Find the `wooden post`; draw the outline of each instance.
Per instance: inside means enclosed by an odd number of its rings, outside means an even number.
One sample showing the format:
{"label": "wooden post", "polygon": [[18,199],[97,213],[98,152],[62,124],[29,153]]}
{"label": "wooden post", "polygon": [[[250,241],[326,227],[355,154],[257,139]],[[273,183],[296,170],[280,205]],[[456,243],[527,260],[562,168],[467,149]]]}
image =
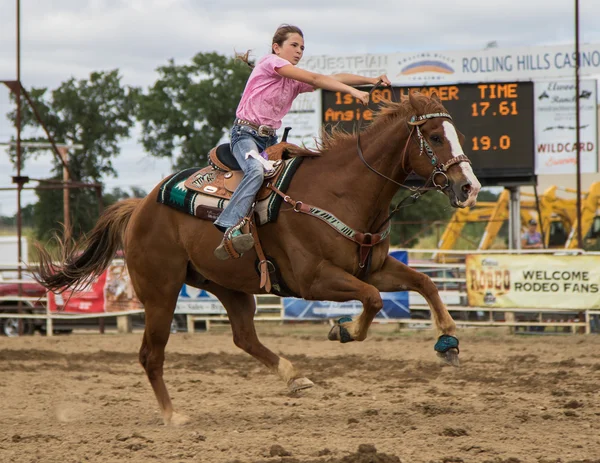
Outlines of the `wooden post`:
{"label": "wooden post", "polygon": [[131,317],[128,315],[124,315],[120,316],[117,316],[117,325],[118,333],[131,333],[132,331]]}
{"label": "wooden post", "polygon": [[48,293],[46,293],[46,335],[48,336],[52,336],[54,335],[53,330],[53,322],[52,315],[48,301]]}
{"label": "wooden post", "polygon": [[[504,312],[505,316],[505,321],[510,323],[514,323],[515,321],[515,316],[514,312]],[[512,334],[516,331],[516,327],[512,326],[508,326],[507,329],[508,334]]]}
{"label": "wooden post", "polygon": [[60,154],[63,161],[63,180],[64,184],[63,193],[63,212],[64,234],[64,238],[65,242],[70,241],[72,234],[72,230],[70,218],[70,196],[69,189],[67,184],[70,180],[69,172],[67,167],[68,163],[68,147],[61,146],[57,148]]}
{"label": "wooden post", "polygon": [[585,334],[591,334],[591,320],[589,312],[589,310],[586,310],[585,313],[585,324],[586,322],[585,330]]}
{"label": "wooden post", "polygon": [[187,332],[190,333],[194,333],[194,316],[190,314],[188,314],[186,318],[187,318]]}
{"label": "wooden post", "polygon": [[[99,186],[95,188],[95,192],[98,203],[98,215],[100,216],[102,213],[104,208],[103,205],[102,192],[102,188],[103,187]],[[105,319],[106,318],[103,317],[99,318],[99,332],[102,334],[106,333],[105,332]]]}

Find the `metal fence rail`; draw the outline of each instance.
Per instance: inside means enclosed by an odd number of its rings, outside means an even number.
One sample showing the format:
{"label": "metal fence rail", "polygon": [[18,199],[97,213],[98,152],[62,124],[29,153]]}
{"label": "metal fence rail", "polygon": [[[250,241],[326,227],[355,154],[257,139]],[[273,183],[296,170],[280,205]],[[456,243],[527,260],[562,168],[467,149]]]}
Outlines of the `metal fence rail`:
{"label": "metal fence rail", "polygon": [[[444,251],[437,249],[408,249],[409,256],[418,256],[419,259],[409,259],[410,266],[429,275],[440,290],[440,294],[450,312],[454,314],[457,325],[463,327],[506,327],[512,330],[519,328],[527,329],[553,327],[575,333],[583,332],[588,334],[600,332],[600,309],[592,308],[585,310],[576,309],[532,308],[511,307],[507,308],[477,307],[469,307],[466,301],[467,295],[466,291],[465,264],[459,260],[455,262],[437,262],[423,257],[446,254],[455,258],[469,254],[540,254],[540,250]],[[70,320],[95,319],[117,317],[117,326],[120,331],[130,331],[130,316],[143,313],[143,309],[126,312],[82,314],[69,314],[53,313],[49,311],[48,297],[12,296],[0,296],[0,305],[23,303],[23,311],[39,310],[39,313],[20,313],[16,311],[0,311],[0,319],[45,319],[47,336],[53,334],[54,320],[66,319]],[[286,321],[281,298],[273,295],[256,295],[257,306],[256,321],[282,322]],[[431,325],[431,321],[427,303],[417,293],[410,293],[410,308],[414,315],[420,314],[425,316],[402,319],[376,319],[375,323],[396,323],[400,326],[409,325]],[[220,314],[208,314],[196,315],[188,314],[186,318],[188,331],[194,331],[194,321],[203,321],[209,330],[211,322],[228,322],[226,315]],[[0,284],[8,284],[31,283],[31,280],[10,278],[2,279],[2,271],[15,271],[18,265],[0,264]],[[575,255],[591,255],[600,256],[600,252],[585,252],[581,250],[542,250],[546,254]],[[29,270],[30,266],[20,266]],[[535,319],[531,319],[531,315],[536,315]],[[460,316],[462,312],[467,319]]]}

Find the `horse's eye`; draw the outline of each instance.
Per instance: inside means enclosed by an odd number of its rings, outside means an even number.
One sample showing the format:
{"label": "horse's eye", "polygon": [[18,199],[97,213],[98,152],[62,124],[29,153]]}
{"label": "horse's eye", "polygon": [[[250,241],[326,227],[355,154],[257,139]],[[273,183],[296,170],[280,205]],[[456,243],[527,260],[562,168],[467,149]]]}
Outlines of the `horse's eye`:
{"label": "horse's eye", "polygon": [[430,140],[434,143],[438,144],[442,144],[442,137],[441,137],[438,135],[432,135],[430,138]]}

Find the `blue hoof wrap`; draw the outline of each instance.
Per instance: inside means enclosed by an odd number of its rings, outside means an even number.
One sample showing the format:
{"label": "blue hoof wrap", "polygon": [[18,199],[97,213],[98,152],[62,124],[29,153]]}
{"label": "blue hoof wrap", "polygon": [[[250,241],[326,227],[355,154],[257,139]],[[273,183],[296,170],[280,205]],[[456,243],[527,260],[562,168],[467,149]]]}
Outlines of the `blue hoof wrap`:
{"label": "blue hoof wrap", "polygon": [[447,335],[441,335],[435,345],[434,350],[438,352],[443,353],[447,352],[449,349],[454,348],[458,350],[459,342],[457,338],[453,336]]}

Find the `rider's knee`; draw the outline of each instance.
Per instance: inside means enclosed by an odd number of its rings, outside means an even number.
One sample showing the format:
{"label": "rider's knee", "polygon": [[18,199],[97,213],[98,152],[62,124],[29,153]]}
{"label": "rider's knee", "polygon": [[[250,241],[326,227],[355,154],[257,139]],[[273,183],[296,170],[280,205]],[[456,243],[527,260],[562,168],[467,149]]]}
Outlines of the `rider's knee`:
{"label": "rider's knee", "polygon": [[251,179],[262,182],[264,178],[264,170],[261,164],[257,163],[251,163],[251,164],[246,171],[245,174],[251,178]]}

